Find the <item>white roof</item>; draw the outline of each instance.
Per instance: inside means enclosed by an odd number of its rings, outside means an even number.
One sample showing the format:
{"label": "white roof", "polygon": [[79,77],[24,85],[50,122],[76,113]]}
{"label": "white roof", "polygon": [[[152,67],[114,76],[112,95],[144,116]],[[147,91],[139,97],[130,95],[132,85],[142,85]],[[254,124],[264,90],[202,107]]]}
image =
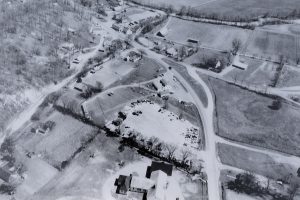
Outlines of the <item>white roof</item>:
{"label": "white roof", "polygon": [[238,67],[238,68],[247,69],[248,65],[248,64],[241,62],[239,56],[237,55],[234,59],[232,65]]}
{"label": "white roof", "polygon": [[148,190],[152,188],[155,184],[155,182],[153,180],[145,178],[138,177],[136,176],[132,176],[131,184],[130,187],[138,188]]}
{"label": "white roof", "polygon": [[172,55],[176,55],[177,54],[177,50],[173,47],[172,47],[168,49],[167,48],[167,53],[171,54]]}
{"label": "white roof", "polygon": [[160,32],[163,36],[166,36],[168,33],[168,29],[164,27],[164,28],[161,29]]}
{"label": "white roof", "polygon": [[167,181],[168,177],[166,173],[160,170],[154,172],[152,172],[151,176],[151,180],[155,181],[156,182],[155,184],[154,199],[157,200],[164,200],[166,195],[167,183]]}

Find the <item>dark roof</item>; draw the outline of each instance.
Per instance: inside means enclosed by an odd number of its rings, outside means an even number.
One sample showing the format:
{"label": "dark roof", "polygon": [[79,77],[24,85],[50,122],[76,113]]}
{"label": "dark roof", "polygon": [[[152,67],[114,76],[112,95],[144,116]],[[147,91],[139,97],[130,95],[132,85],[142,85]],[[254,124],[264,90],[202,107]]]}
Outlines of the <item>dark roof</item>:
{"label": "dark roof", "polygon": [[10,182],[9,181],[11,174],[5,170],[1,168],[0,169],[0,179],[1,179],[6,182]]}
{"label": "dark roof", "polygon": [[116,179],[115,185],[117,186],[116,193],[121,194],[119,193],[123,194],[126,194],[130,187],[130,184],[132,177],[131,175],[129,176],[120,175],[118,179]]}
{"label": "dark roof", "polygon": [[169,176],[172,176],[173,165],[169,164],[170,163],[161,162],[153,161],[151,165],[151,173],[155,171],[160,170],[164,172]]}

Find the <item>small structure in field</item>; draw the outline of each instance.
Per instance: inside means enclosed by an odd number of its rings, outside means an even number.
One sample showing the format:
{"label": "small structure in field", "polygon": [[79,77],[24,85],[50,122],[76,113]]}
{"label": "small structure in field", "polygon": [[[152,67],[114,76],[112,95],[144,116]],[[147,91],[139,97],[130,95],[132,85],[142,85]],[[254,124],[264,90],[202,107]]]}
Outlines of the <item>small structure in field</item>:
{"label": "small structure in field", "polygon": [[156,35],[160,37],[165,37],[167,35],[168,31],[168,29],[166,28],[162,28]]}
{"label": "small structure in field", "polygon": [[167,57],[168,56],[173,57],[177,57],[178,53],[176,49],[173,47],[172,47],[166,50]]}
{"label": "small structure in field", "polygon": [[139,61],[142,57],[140,53],[138,53],[135,51],[130,51],[127,56],[127,57],[124,58],[125,61],[135,62]]}
{"label": "small structure in field", "polygon": [[11,178],[11,174],[7,171],[2,168],[0,168],[0,180],[2,180],[4,182],[9,183]]}
{"label": "small structure in field", "polygon": [[246,70],[248,68],[248,64],[245,63],[245,61],[240,59],[239,55],[237,55],[234,59],[232,65],[232,66],[237,68],[239,69]]}
{"label": "small structure in field", "polygon": [[85,92],[88,88],[89,87],[85,84],[81,82],[79,83],[75,83],[74,88],[75,89],[79,91],[80,92]]}
{"label": "small structure in field", "polygon": [[145,199],[152,200],[150,199],[157,200],[166,200],[170,199],[167,194],[168,184],[168,177],[172,175],[173,165],[166,163],[153,161],[151,165],[147,167],[146,177],[145,178],[133,176],[131,174],[128,176],[121,175],[117,178],[115,182],[115,186],[117,186],[116,193],[118,194],[127,195],[127,192],[135,192],[144,194]]}
{"label": "small structure in field", "polygon": [[56,125],[54,121],[46,121],[45,123],[41,123],[36,130],[36,134],[37,133],[45,134],[52,130],[55,126]]}

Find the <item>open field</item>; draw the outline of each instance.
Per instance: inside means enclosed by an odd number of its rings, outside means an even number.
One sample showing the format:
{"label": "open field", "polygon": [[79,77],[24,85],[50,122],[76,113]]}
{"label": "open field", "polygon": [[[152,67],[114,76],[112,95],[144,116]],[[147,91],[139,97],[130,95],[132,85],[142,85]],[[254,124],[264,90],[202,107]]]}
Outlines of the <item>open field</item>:
{"label": "open field", "polygon": [[166,27],[168,31],[166,37],[169,40],[180,43],[186,44],[188,39],[192,39],[198,41],[202,47],[203,46],[215,49],[226,50],[230,50],[232,47],[232,41],[235,39],[241,39],[242,45],[246,42],[248,37],[251,32],[251,30],[242,29],[228,26],[220,25],[215,25],[209,24],[190,21],[179,19],[172,16],[171,20]]}
{"label": "open field", "polygon": [[59,167],[62,162],[69,159],[73,154],[82,144],[82,142],[87,141],[91,136],[97,132],[94,128],[83,123],[69,116],[61,114],[57,112],[54,112],[49,116],[41,122],[52,121],[56,124],[53,129],[45,134],[32,132],[31,129],[37,126],[37,124],[29,127],[27,129],[23,130],[23,134],[17,139],[16,144],[20,147],[26,152],[34,152],[35,154],[39,154],[49,163],[53,166]]}
{"label": "open field", "polygon": [[277,25],[267,25],[259,28],[259,29],[269,31],[271,31],[284,34],[293,34],[299,36],[300,34],[300,25],[298,24],[281,24]]}
{"label": "open field", "polygon": [[240,19],[245,20],[257,19],[258,17],[266,15],[266,16],[283,18],[287,16],[295,17],[295,13],[292,14],[293,10],[299,11],[300,7],[297,5],[300,5],[300,0],[288,0],[283,2],[280,0],[266,0],[262,2],[258,0],[246,0],[242,1],[238,0],[216,0],[218,1],[210,0],[189,0],[185,1],[181,0],[170,1],[158,0],[131,0],[135,2],[154,7],[166,8],[171,7],[178,11],[183,7],[189,7],[194,8],[195,12],[202,16],[207,17],[214,17],[219,19],[232,20],[236,21]]}
{"label": "open field", "polygon": [[300,86],[300,69],[296,67],[287,65],[286,64],[283,68],[281,75],[279,78],[278,84],[277,87],[287,87],[296,86]]}
{"label": "open field", "polygon": [[169,0],[165,1],[167,0],[133,0],[131,1],[146,5],[153,5],[159,7],[159,6],[166,7],[172,6],[174,9],[178,10],[183,6],[189,7],[188,6],[196,8],[197,7],[202,5],[203,4],[208,3],[213,0],[174,0],[176,1]]}
{"label": "open field", "polygon": [[273,32],[266,31],[258,29],[254,31],[253,35],[247,43],[248,44],[245,48],[245,54],[252,55],[254,56],[276,61],[279,61],[279,57],[282,55],[284,57],[284,61],[286,60],[290,63],[296,63],[299,58],[299,40],[298,36]]}
{"label": "open field", "polygon": [[[84,151],[80,152],[70,165],[63,171],[61,172],[30,199],[36,200],[43,199],[48,200],[69,198],[78,200],[87,199],[109,199],[101,192],[106,180],[120,170],[120,163],[124,161],[125,166],[142,159],[142,157],[137,154],[134,149],[132,149],[125,147],[123,152],[118,151],[119,141],[105,136],[104,134],[99,134],[93,141]],[[112,183],[109,187],[115,187]]]}
{"label": "open field", "polygon": [[217,126],[216,128],[217,134],[228,139],[253,145],[272,149],[295,155],[300,155],[300,149],[298,143],[300,142],[299,133],[300,119],[299,108],[295,107],[284,102],[281,102],[278,109],[274,108],[274,99],[259,95],[226,83],[222,81],[213,79],[215,80],[211,80],[212,87],[216,95]]}
{"label": "open field", "polygon": [[94,86],[92,87],[97,87],[100,82],[105,89],[117,81],[121,79],[132,71],[134,70],[134,64],[130,62],[126,62],[120,59],[115,59],[108,62],[103,64],[103,65],[100,69],[96,70],[95,69],[95,73],[89,73],[85,76],[87,77],[82,78],[82,82],[87,85]]}
{"label": "open field", "polygon": [[280,179],[283,180],[287,180],[290,174],[296,175],[297,169],[292,166],[288,163],[280,163],[274,158],[266,154],[256,152],[236,147],[221,143],[218,143],[218,153],[222,163],[234,167],[250,172],[264,176],[274,180]]}
{"label": "open field", "polygon": [[271,84],[275,74],[278,66],[276,64],[269,62],[264,62],[259,60],[246,58],[243,58],[248,65],[248,67],[246,70],[242,70],[237,68],[234,68],[225,75],[225,78],[227,78],[231,80],[245,83],[251,85],[263,86],[267,86]]}
{"label": "open field", "polygon": [[144,56],[141,60],[133,64],[135,67],[130,73],[125,76],[119,78],[121,79],[111,86],[112,87],[118,85],[127,85],[129,84],[142,82],[151,80],[155,78],[159,75],[166,72],[166,69],[161,65],[153,59]]}
{"label": "open field", "polygon": [[199,12],[209,15],[215,15],[220,18],[231,19],[229,20],[240,19],[249,19],[256,18],[263,15],[267,14],[269,16],[275,16],[284,17],[292,12],[294,9],[299,10],[300,8],[300,0],[288,0],[284,1],[278,0],[264,0],[263,2],[259,0],[242,0],[244,1],[236,0],[218,0],[202,6],[198,8]]}

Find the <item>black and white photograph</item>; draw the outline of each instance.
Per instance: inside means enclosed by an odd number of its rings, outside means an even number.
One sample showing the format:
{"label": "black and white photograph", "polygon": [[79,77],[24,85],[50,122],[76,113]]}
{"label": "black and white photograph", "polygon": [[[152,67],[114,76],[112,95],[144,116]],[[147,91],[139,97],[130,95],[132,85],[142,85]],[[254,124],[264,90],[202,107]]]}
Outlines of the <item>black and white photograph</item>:
{"label": "black and white photograph", "polygon": [[300,0],[0,0],[0,200],[300,200]]}

